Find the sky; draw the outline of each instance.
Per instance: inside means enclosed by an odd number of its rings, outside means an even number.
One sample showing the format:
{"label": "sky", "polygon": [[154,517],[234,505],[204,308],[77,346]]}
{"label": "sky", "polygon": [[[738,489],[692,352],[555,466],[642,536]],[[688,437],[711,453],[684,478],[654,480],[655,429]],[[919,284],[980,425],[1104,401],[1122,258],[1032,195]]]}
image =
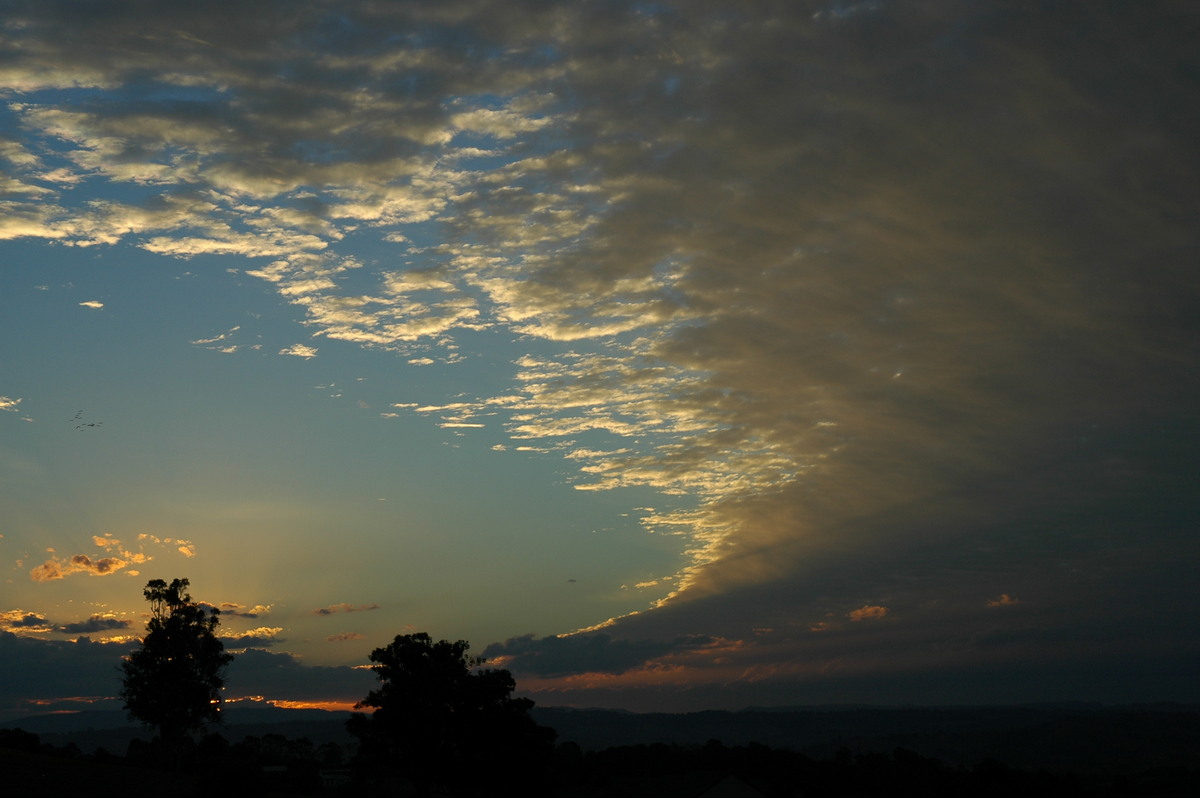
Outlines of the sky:
{"label": "sky", "polygon": [[0,0],[0,716],[115,705],[121,659],[145,628],[147,580],[189,578],[194,599],[217,608],[232,664],[226,698],[345,708],[373,687],[366,656],[401,633],[466,640],[539,704],[672,712],[762,706],[1198,701],[1200,566],[1200,257],[1200,12],[1189,2],[1008,0],[663,2],[211,0]]}

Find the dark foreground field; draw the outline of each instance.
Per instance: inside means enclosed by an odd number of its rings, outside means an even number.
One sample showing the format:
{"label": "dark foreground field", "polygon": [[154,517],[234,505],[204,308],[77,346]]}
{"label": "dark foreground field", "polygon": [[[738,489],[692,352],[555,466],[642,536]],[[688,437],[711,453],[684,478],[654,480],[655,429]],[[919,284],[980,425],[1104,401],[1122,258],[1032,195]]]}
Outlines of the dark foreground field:
{"label": "dark foreground field", "polygon": [[[698,713],[674,715],[546,708],[536,711],[538,722],[559,731],[554,760],[543,774],[515,772],[479,774],[476,784],[479,795],[628,796],[765,796],[769,798],[824,796],[1200,796],[1200,708],[1183,706],[1125,707],[1045,705],[1025,707],[932,708],[842,708]],[[122,795],[147,787],[179,797],[220,794],[289,795],[403,795],[410,792],[403,770],[386,772],[357,765],[352,741],[343,729],[345,714],[270,710],[230,714],[228,725],[184,752],[164,753],[118,715],[30,717],[0,733],[0,761],[7,794]]]}

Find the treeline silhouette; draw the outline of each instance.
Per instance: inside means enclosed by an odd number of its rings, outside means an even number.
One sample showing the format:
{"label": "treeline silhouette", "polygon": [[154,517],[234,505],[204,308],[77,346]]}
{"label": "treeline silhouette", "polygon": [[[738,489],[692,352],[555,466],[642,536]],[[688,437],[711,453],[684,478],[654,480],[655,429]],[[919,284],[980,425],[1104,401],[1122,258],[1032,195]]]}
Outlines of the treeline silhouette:
{"label": "treeline silhouette", "polygon": [[[586,751],[573,742],[559,743],[539,769],[493,768],[468,774],[469,784],[434,790],[439,795],[557,796],[562,798],[612,796],[675,798],[731,795],[770,798],[821,798],[895,796],[1063,797],[1152,796],[1196,796],[1200,770],[1179,768],[1101,778],[1069,773],[1023,770],[987,758],[968,767],[956,766],[900,748],[885,752],[852,753],[847,748],[824,760],[759,744],[728,746],[713,739],[704,745],[641,744]],[[384,772],[363,756],[356,744],[313,743],[306,738],[291,739],[281,734],[248,735],[236,743],[215,732],[183,744],[182,757],[175,743],[167,752],[161,739],[132,741],[123,756],[101,749],[86,755],[73,745],[53,746],[20,729],[0,730],[0,761],[7,789],[68,794],[127,796],[132,778],[170,786],[172,794],[180,797],[222,794],[289,795],[417,795],[417,788],[402,768]]]}

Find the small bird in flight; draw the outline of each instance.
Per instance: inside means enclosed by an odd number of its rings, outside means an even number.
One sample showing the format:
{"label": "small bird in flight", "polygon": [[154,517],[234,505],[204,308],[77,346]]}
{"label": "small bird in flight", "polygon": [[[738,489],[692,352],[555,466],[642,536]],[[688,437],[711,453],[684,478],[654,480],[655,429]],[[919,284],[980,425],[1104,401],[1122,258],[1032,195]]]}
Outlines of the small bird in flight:
{"label": "small bird in flight", "polygon": [[95,428],[101,426],[103,422],[86,422],[82,421],[83,411],[79,410],[70,421],[77,422],[74,429],[78,430],[82,430],[85,428]]}

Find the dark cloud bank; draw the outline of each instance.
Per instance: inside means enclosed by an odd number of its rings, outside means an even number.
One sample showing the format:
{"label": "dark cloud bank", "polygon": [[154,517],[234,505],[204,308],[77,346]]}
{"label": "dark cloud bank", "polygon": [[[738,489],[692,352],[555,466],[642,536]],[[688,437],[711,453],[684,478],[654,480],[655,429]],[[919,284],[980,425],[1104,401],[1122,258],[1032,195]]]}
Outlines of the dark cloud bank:
{"label": "dark cloud bank", "polygon": [[[80,710],[95,706],[120,709],[120,704],[115,699],[121,688],[121,659],[135,644],[99,642],[84,636],[72,642],[30,639],[0,630],[0,667],[7,676],[0,682],[0,721],[16,720],[25,715],[64,710]],[[292,655],[251,648],[238,652],[228,671],[227,686],[230,697],[259,696],[281,701],[323,701],[354,702],[365,696],[374,685],[374,674],[367,670],[344,667],[308,666]],[[47,703],[47,696],[55,696],[54,700]]]}
{"label": "dark cloud bank", "polygon": [[[576,650],[715,636],[744,642],[726,676],[672,684],[575,680],[546,685],[543,701],[674,706],[834,700],[909,702],[1198,698],[1187,664],[1197,659],[1196,593],[1198,424],[1197,186],[1196,56],[1183,31],[1197,31],[1195,11],[1180,4],[947,3],[881,4],[823,26],[799,15],[728,38],[729,66],[709,72],[690,109],[704,129],[648,169],[655,174],[707,170],[688,197],[658,197],[668,210],[639,205],[608,219],[616,239],[647,237],[641,226],[676,221],[697,253],[686,286],[689,298],[725,310],[661,343],[661,355],[708,372],[738,422],[792,454],[800,475],[773,488],[723,496],[710,508],[714,517],[738,524],[680,594],[660,608],[619,620]],[[533,675],[562,653],[563,640],[515,640],[488,650]],[[889,609],[876,623],[853,624],[846,614],[868,604]],[[649,122],[679,130],[687,113],[649,113]],[[708,162],[704,136],[727,141],[731,150]],[[620,673],[600,655],[577,672]]]}

